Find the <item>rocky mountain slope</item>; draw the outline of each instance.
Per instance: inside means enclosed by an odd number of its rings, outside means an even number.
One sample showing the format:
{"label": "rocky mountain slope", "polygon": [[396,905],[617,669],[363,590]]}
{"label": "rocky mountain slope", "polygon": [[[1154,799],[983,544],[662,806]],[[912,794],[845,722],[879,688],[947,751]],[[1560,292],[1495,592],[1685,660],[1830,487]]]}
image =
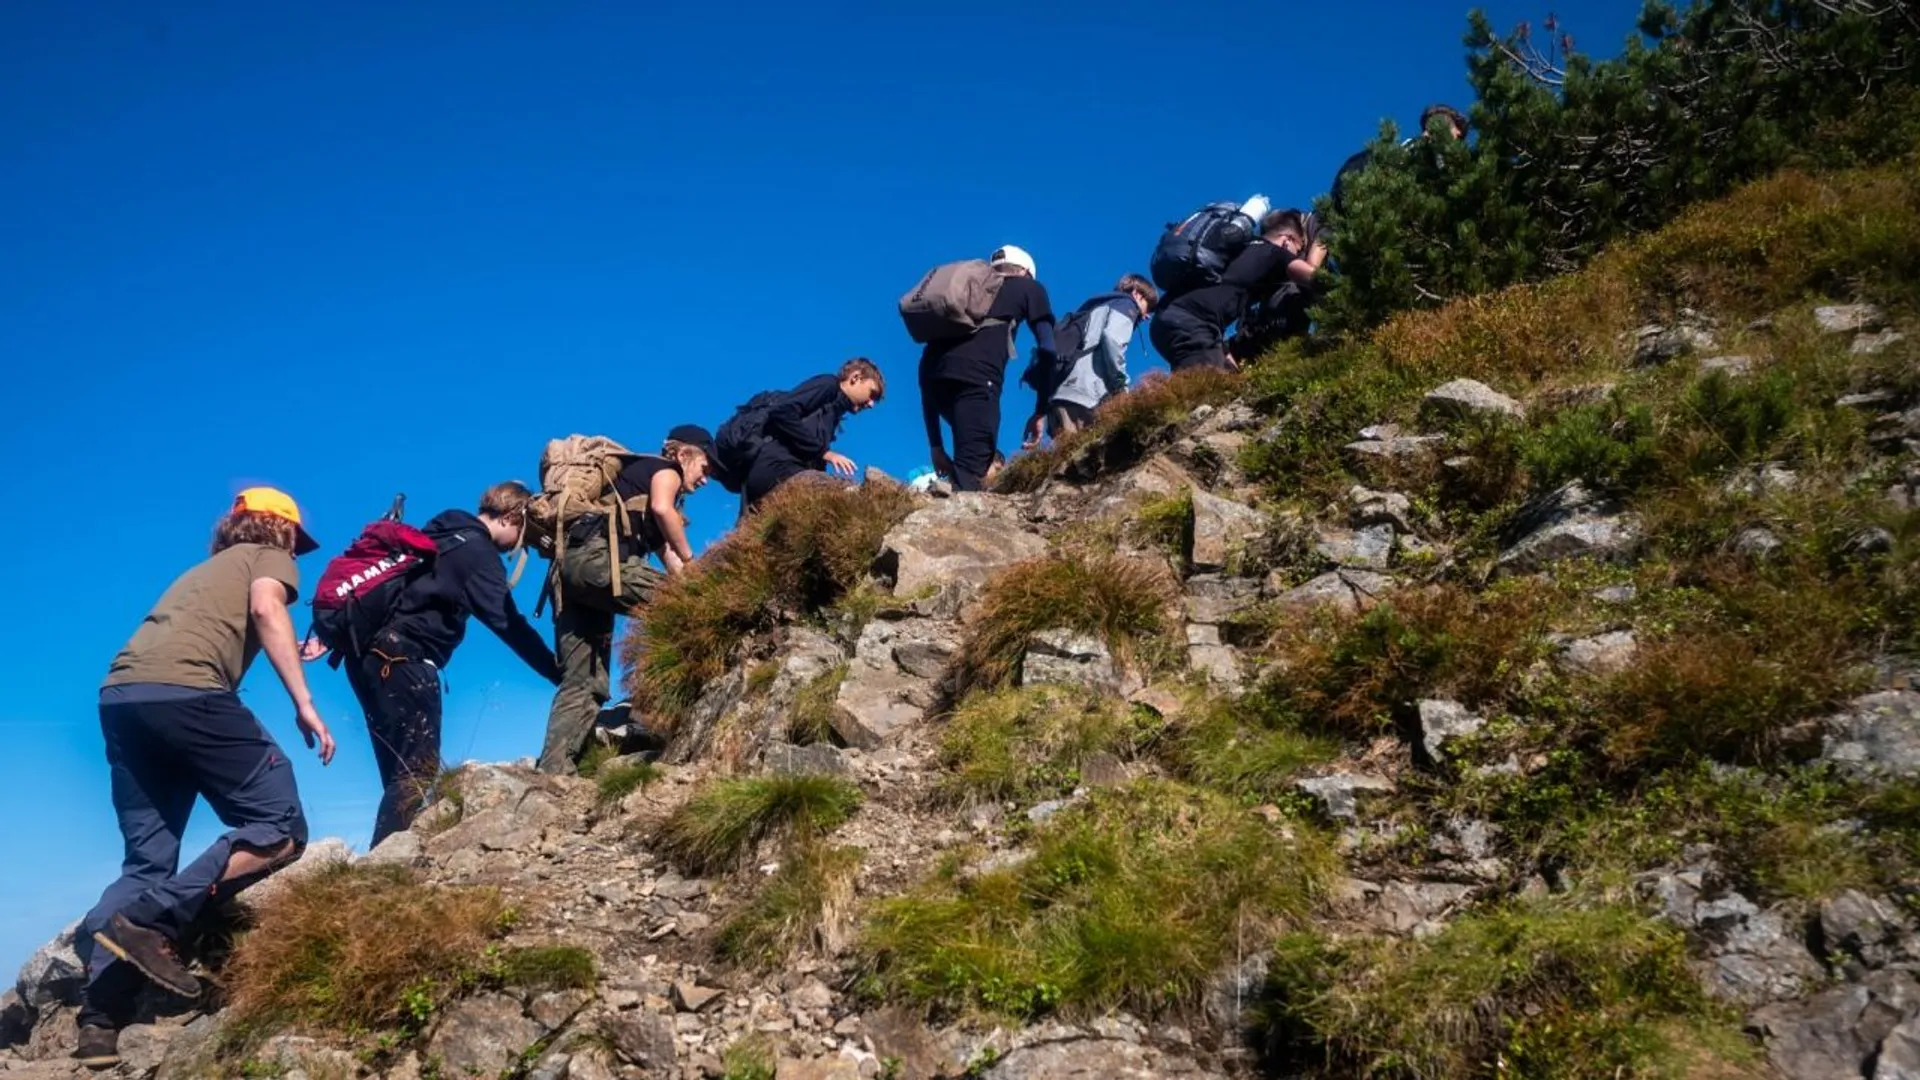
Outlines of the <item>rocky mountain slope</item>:
{"label": "rocky mountain slope", "polygon": [[[1909,169],[1775,178],[1607,255],[1578,275],[1395,320],[1366,342],[1268,356],[1245,377],[1178,377],[1128,395],[1087,435],[1015,461],[996,493],[921,499],[876,476],[857,492],[802,484],[662,594],[626,652],[651,751],[596,760],[589,778],[544,778],[520,766],[469,765],[447,776],[422,821],[363,857],[325,843],[248,899],[250,929],[202,943],[210,990],[201,1008],[159,996],[123,1040],[122,1076],[919,1078],[1402,1076],[1920,1078],[1920,691],[1912,686],[1920,592],[1919,182]],[[0,1075],[69,1077],[77,971],[59,939],[28,963],[0,1013]]]}

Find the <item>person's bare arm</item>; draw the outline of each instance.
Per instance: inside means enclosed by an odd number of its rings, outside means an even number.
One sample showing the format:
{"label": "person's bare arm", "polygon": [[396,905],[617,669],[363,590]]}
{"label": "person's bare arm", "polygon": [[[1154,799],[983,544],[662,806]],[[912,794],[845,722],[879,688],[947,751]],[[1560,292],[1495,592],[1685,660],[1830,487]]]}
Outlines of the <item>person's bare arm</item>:
{"label": "person's bare arm", "polygon": [[272,578],[257,578],[249,586],[249,608],[256,635],[273,668],[287,690],[296,710],[296,722],[309,748],[317,748],[323,765],[330,763],[335,751],[335,744],[329,730],[316,711],[302,668],[301,653],[287,605],[287,591],[284,583]]}
{"label": "person's bare arm", "polygon": [[[685,533],[685,522],[676,505],[676,499],[681,489],[682,479],[677,471],[662,469],[654,475],[650,484],[649,510],[666,541],[666,552],[672,552],[683,564],[695,560]],[[670,572],[675,568],[668,563]]]}

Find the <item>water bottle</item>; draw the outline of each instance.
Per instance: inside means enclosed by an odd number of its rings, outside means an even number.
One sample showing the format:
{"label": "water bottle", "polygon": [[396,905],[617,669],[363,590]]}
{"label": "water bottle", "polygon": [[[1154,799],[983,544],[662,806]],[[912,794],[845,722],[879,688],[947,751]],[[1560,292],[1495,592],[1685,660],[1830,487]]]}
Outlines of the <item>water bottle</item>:
{"label": "water bottle", "polygon": [[1271,204],[1267,197],[1262,194],[1255,194],[1240,206],[1240,213],[1245,215],[1255,223],[1257,232],[1257,225],[1271,209]]}

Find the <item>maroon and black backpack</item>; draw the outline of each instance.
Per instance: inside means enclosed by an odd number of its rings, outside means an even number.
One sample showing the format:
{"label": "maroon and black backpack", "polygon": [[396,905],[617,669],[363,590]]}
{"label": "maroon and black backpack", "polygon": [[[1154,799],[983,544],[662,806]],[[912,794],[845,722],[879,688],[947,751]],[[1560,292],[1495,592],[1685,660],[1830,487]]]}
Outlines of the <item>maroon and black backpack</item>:
{"label": "maroon and black backpack", "polygon": [[422,531],[402,521],[405,494],[399,495],[386,515],[366,526],[345,552],[329,561],[319,580],[312,599],[313,615],[310,634],[334,653],[331,662],[337,665],[343,653],[357,654],[393,617],[395,602],[407,583],[430,569],[438,552],[435,542]]}

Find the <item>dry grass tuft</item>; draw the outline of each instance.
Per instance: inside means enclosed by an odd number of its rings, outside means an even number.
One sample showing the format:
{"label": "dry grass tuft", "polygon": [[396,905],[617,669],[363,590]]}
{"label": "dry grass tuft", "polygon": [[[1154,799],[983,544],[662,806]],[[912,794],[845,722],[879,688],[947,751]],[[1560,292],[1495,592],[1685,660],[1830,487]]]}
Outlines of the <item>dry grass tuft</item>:
{"label": "dry grass tuft", "polygon": [[960,663],[963,685],[968,688],[996,688],[1008,684],[1033,635],[1055,627],[1100,636],[1122,656],[1140,639],[1165,632],[1168,608],[1175,596],[1175,586],[1165,569],[1148,561],[1105,552],[1054,552],[1015,565],[990,582],[983,593],[977,615],[963,645]]}
{"label": "dry grass tuft", "polygon": [[1034,492],[1052,476],[1064,470],[1078,483],[1122,470],[1144,459],[1151,450],[1172,439],[1175,429],[1202,405],[1218,405],[1232,400],[1241,394],[1246,380],[1240,375],[1204,369],[1143,381],[1127,393],[1108,399],[1096,411],[1094,425],[1043,448],[1016,455],[997,479],[995,490],[1004,493]]}
{"label": "dry grass tuft", "polygon": [[788,483],[735,531],[704,554],[693,569],[664,583],[622,642],[621,655],[629,696],[651,723],[668,733],[708,683],[724,674],[739,661],[738,649],[748,636],[786,617],[823,612],[856,586],[868,571],[887,531],[913,510],[914,496],[898,484],[871,484],[852,489],[832,483]]}
{"label": "dry grass tuft", "polygon": [[727,918],[720,929],[716,947],[721,955],[734,962],[766,970],[780,969],[811,948],[829,956],[839,954],[851,939],[855,880],[862,856],[859,849],[802,844],[786,854],[778,870],[760,886],[754,896]]}

